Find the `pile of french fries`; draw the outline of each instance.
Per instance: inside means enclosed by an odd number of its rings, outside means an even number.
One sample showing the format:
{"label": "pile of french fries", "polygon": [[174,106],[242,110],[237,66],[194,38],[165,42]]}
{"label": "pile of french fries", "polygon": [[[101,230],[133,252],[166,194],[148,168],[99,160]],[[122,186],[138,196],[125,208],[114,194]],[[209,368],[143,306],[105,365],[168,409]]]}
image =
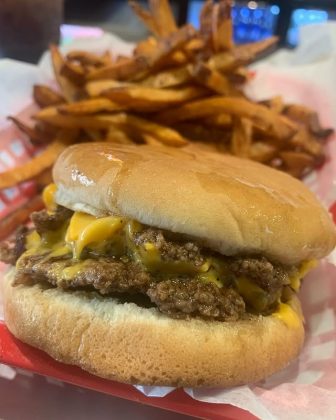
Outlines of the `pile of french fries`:
{"label": "pile of french fries", "polygon": [[149,0],[149,9],[145,9],[133,0],[129,5],[153,35],[136,45],[132,56],[114,56],[108,51],[101,56],[83,51],[73,51],[63,56],[55,45],[49,48],[55,76],[59,89],[55,90],[48,86],[36,85],[33,90],[33,97],[40,110],[32,118],[32,124],[28,125],[11,116],[14,124],[28,136],[34,145],[47,145],[43,152],[30,162],[20,168],[0,174],[0,188],[8,187],[22,181],[36,177],[51,166],[58,155],[68,144],[85,141],[102,141],[129,144],[149,144],[157,146],[183,147],[191,143],[196,143],[210,149],[258,161],[285,171],[297,177],[302,177],[324,161],[323,141],[331,134],[332,130],[322,128],[316,112],[302,105],[286,105],[279,96],[257,103],[245,96],[243,88],[251,76],[247,66],[267,49],[275,45],[276,37],[250,44],[234,45],[232,39],[231,1],[205,1],[200,16],[200,29],[196,30],[191,24],[178,27],[169,4],[168,0]]}

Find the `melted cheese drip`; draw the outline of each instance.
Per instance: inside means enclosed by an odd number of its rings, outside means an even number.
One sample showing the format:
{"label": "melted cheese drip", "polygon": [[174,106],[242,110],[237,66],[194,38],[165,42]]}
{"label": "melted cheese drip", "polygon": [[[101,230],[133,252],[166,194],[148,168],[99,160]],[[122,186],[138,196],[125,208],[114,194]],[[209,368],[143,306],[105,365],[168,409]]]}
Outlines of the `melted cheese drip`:
{"label": "melted cheese drip", "polygon": [[300,317],[289,304],[284,303],[280,303],[279,306],[278,310],[272,314],[272,316],[282,321],[290,328],[296,328],[300,327],[301,323],[301,321]]}
{"label": "melted cheese drip", "polygon": [[125,222],[123,218],[111,216],[99,218],[83,213],[75,212],[72,217],[65,238],[66,243],[72,246],[74,258],[79,260],[82,250],[89,244],[102,242],[113,237],[114,234],[124,226]]}
{"label": "melted cheese drip", "polygon": [[55,194],[57,190],[57,186],[56,185],[52,183],[45,187],[42,194],[42,198],[48,211],[50,212],[55,211],[56,207],[55,198]]}
{"label": "melted cheese drip", "polygon": [[297,292],[299,290],[301,283],[302,278],[311,270],[317,266],[317,260],[309,260],[304,262],[303,262],[297,272],[290,278],[291,284],[292,289]]}

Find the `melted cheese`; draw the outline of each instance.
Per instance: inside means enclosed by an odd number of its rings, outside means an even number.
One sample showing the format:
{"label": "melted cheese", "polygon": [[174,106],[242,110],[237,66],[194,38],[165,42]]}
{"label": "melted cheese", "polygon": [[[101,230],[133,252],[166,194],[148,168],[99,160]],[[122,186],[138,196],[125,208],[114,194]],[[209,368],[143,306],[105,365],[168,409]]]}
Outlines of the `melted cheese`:
{"label": "melted cheese", "polygon": [[278,310],[272,314],[272,316],[282,321],[290,328],[298,328],[301,324],[300,316],[295,312],[289,304],[281,303],[280,302]]}
{"label": "melted cheese", "polygon": [[57,190],[57,186],[56,185],[52,183],[45,187],[42,194],[42,198],[47,209],[47,210],[51,212],[55,210],[56,208],[55,198],[55,194]]}
{"label": "melted cheese", "polygon": [[291,286],[294,291],[298,291],[299,290],[302,278],[311,270],[317,266],[317,260],[309,260],[304,262],[303,262],[300,267],[294,275],[290,277]]}
{"label": "melted cheese", "polygon": [[72,217],[65,238],[66,243],[72,247],[74,258],[79,260],[82,250],[88,245],[95,243],[99,243],[112,238],[114,234],[124,226],[125,220],[119,217],[110,216],[99,218],[83,213],[75,212]]}

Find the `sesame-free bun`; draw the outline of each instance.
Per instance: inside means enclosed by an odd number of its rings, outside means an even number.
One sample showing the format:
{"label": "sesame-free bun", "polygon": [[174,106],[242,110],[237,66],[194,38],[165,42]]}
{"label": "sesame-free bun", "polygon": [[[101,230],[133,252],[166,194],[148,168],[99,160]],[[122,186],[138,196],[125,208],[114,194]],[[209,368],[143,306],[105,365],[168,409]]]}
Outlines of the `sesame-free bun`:
{"label": "sesame-free bun", "polygon": [[58,188],[55,201],[64,206],[96,215],[115,214],[138,220],[144,224],[188,235],[200,241],[204,245],[225,255],[248,254],[264,255],[273,260],[287,264],[295,264],[307,259],[320,258],[328,254],[335,247],[336,235],[335,228],[328,213],[303,183],[284,173],[254,162],[224,155],[202,151],[194,147],[179,149],[115,145],[108,143],[90,143],[71,146],[61,154],[54,168],[53,175]]}
{"label": "sesame-free bun", "polygon": [[[45,288],[42,284],[11,286],[12,275],[8,275],[3,284],[5,320],[10,331],[19,339],[46,352],[54,358],[62,362],[79,366],[88,371],[101,377],[129,383],[154,385],[189,386],[213,386],[228,387],[257,381],[283,368],[298,354],[303,342],[304,332],[299,316],[297,323],[289,327],[282,321],[273,316],[252,316],[248,319],[232,322],[225,322],[194,320],[174,320],[162,314],[156,309],[146,309],[131,303],[119,304],[116,299],[100,296],[94,293],[64,291],[57,288]],[[293,300],[292,304],[296,312],[300,313],[299,302]]]}

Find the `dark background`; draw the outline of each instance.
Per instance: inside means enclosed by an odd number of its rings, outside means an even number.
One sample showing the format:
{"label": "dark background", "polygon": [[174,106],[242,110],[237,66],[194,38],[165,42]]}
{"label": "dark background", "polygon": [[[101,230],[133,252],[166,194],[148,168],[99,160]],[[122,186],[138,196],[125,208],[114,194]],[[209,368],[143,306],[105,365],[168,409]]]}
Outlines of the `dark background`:
{"label": "dark background", "polygon": [[[267,37],[274,34],[279,36],[281,46],[295,47],[299,42],[297,28],[304,24],[324,22],[328,20],[336,19],[336,0],[274,0],[272,1],[236,1],[233,14],[235,33],[235,41],[239,43],[253,41]],[[128,7],[126,0],[65,0],[65,23],[96,25],[100,26],[107,30],[115,32],[125,39],[133,41],[146,36],[146,31]],[[197,26],[198,11],[202,5],[203,0],[172,0],[175,14],[179,23],[190,22]],[[145,5],[147,1],[139,1]]]}

